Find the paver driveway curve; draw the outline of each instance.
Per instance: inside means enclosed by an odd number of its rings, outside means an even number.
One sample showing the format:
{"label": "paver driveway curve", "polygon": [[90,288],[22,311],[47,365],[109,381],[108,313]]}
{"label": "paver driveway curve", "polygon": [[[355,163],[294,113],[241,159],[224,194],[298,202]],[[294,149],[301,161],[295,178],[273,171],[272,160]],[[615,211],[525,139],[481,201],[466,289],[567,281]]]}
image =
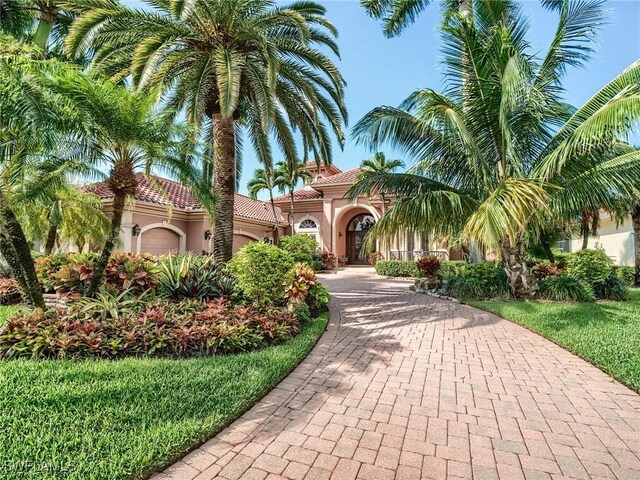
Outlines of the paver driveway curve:
{"label": "paver driveway curve", "polygon": [[234,424],[155,478],[208,479],[407,479],[599,479],[603,478],[640,479],[640,397],[596,368],[545,339],[492,314],[409,291],[407,281],[383,279],[362,269],[321,276],[333,294],[331,325],[313,351],[294,372]]}

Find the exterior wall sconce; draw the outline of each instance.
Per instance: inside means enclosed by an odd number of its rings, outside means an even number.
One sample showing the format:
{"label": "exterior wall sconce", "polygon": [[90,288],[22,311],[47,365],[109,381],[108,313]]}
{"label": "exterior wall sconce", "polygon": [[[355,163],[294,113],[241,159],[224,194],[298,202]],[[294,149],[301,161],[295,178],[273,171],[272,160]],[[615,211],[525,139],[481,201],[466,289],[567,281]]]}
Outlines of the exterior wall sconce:
{"label": "exterior wall sconce", "polygon": [[135,224],[132,228],[132,235],[135,237],[139,236],[141,232],[141,227],[137,224]]}
{"label": "exterior wall sconce", "polygon": [[339,238],[342,238],[343,234],[342,236],[342,232],[339,232],[338,234]]}
{"label": "exterior wall sconce", "polygon": [[212,238],[212,234],[211,230],[208,229],[204,231],[204,239],[206,240],[210,240]]}

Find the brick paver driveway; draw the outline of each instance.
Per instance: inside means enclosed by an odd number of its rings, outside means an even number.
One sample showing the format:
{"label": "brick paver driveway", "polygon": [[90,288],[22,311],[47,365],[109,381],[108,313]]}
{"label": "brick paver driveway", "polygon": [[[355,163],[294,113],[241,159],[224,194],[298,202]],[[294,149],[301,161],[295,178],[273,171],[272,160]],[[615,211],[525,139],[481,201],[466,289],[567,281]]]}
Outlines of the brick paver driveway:
{"label": "brick paver driveway", "polygon": [[408,291],[406,280],[386,280],[357,270],[322,277],[333,293],[332,320],[327,332],[308,358],[272,392],[227,429],[156,478],[213,479],[399,479],[594,479],[609,478],[640,479],[640,397],[591,365],[525,329],[485,312]]}

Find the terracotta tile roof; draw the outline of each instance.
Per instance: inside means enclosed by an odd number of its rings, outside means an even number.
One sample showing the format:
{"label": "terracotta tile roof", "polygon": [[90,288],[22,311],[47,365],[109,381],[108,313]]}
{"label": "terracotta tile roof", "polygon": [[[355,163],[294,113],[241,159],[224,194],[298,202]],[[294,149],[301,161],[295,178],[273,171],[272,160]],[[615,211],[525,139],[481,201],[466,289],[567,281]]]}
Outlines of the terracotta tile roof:
{"label": "terracotta tile roof", "polygon": [[[172,205],[176,208],[191,210],[201,210],[201,205],[191,194],[190,188],[171,180],[156,176],[152,176],[161,185],[160,190],[151,184],[145,173],[135,173],[138,184],[135,199],[141,201],[163,205]],[[266,202],[255,200],[240,194],[235,195],[234,215],[240,217],[268,222],[273,222],[273,214],[270,205]],[[84,186],[86,191],[93,193],[102,199],[113,198],[113,194],[104,181]],[[280,213],[280,209],[276,208],[279,223],[286,224]]]}
{"label": "terracotta tile roof", "polygon": [[[308,186],[304,187],[304,188],[294,191],[294,201],[299,200],[306,200],[313,199],[322,198],[322,193]],[[274,198],[274,201],[279,203],[288,202],[291,200],[289,194],[285,194]]]}
{"label": "terracotta tile roof", "polygon": [[334,175],[328,176],[313,182],[311,185],[313,187],[318,187],[326,185],[339,184],[353,184],[359,171],[360,171],[360,167],[352,169]]}
{"label": "terracotta tile roof", "polygon": [[335,173],[339,173],[343,171],[334,165],[326,166],[324,162],[324,160],[310,160],[305,163],[306,167],[311,170],[318,169],[318,163],[320,164],[320,168],[327,168],[331,171]]}

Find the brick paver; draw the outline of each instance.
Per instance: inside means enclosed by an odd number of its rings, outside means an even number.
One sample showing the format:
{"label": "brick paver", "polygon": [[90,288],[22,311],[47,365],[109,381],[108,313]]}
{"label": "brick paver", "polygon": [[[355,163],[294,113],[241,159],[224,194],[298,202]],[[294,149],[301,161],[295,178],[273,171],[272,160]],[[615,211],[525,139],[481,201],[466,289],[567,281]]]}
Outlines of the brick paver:
{"label": "brick paver", "polygon": [[332,316],[328,329],[310,355],[268,395],[225,430],[153,479],[343,479],[388,479],[640,479],[640,396],[574,355],[523,328],[482,311],[409,291],[407,281],[382,279],[363,269],[322,276],[332,294]]}

